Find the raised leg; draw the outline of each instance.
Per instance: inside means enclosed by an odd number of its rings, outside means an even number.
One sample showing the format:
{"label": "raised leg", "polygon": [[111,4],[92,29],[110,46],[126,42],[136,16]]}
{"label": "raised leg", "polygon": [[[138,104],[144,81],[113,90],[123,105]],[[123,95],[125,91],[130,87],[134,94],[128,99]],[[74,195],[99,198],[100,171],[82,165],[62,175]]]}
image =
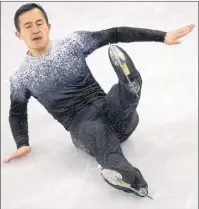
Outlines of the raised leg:
{"label": "raised leg", "polygon": [[106,97],[106,104],[104,112],[107,123],[111,129],[116,133],[120,141],[121,142],[125,141],[132,133],[136,128],[140,119],[136,110],[137,106],[138,106],[141,95],[142,81],[140,74],[135,67],[134,63],[126,52],[121,48],[117,46],[113,46],[109,48],[109,57],[112,65],[117,75],[119,80],[118,84],[115,84],[108,93]]}

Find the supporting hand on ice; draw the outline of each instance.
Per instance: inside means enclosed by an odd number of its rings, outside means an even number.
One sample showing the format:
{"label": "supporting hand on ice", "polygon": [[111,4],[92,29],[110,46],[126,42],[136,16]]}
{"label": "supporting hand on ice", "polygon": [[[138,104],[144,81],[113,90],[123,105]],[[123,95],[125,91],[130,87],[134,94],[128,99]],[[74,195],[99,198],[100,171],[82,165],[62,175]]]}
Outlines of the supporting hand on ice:
{"label": "supporting hand on ice", "polygon": [[12,155],[12,156],[5,160],[4,159],[4,163],[8,163],[13,160],[20,157],[24,156],[30,153],[31,151],[31,147],[29,146],[24,146],[20,148]]}
{"label": "supporting hand on ice", "polygon": [[180,44],[182,42],[179,39],[187,35],[192,31],[195,26],[196,25],[190,24],[192,25],[188,25],[177,30],[168,32],[166,34],[164,42],[165,44],[170,45]]}

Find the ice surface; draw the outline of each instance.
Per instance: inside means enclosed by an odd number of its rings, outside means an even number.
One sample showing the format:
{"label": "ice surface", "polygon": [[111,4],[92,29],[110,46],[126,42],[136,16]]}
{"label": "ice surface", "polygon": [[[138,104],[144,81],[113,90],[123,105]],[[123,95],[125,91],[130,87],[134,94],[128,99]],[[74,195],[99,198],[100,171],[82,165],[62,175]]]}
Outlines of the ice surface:
{"label": "ice surface", "polygon": [[[131,137],[122,146],[125,155],[130,162],[141,170],[149,185],[150,194],[156,200],[144,199],[119,191],[109,186],[101,177],[95,160],[74,147],[71,141],[70,136],[45,110],[39,103],[32,99],[29,104],[29,125],[32,153],[28,156],[8,164],[1,163],[2,197],[2,209],[105,209],[194,209],[198,208],[198,135],[197,131],[198,123],[198,10],[198,3],[174,3],[168,2],[160,3],[142,2],[134,3],[46,3],[40,3],[46,10],[52,25],[51,38],[59,38],[75,30],[95,30],[118,26],[141,27],[169,31],[191,23],[196,25],[194,31],[184,39],[182,45],[170,46],[159,43],[139,43],[119,44],[130,54],[143,78],[143,84],[142,97],[138,109],[140,120],[139,126]],[[12,154],[16,148],[10,130],[8,120],[9,102],[9,76],[22,61],[27,50],[25,44],[16,38],[13,18],[15,12],[23,3],[2,3],[1,20],[1,102],[1,154],[2,160]],[[113,84],[117,82],[117,78],[108,59],[107,53],[108,45],[94,52],[87,61],[95,77],[107,92]]]}

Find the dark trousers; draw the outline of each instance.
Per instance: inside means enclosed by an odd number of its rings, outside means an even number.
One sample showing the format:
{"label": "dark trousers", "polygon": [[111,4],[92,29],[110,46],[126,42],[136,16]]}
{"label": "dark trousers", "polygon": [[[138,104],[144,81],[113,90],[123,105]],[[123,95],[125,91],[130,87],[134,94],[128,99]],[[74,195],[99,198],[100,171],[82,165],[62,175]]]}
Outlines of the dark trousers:
{"label": "dark trousers", "polygon": [[139,120],[138,114],[136,110],[141,94],[142,79],[138,71],[136,80],[137,80],[140,86],[139,97],[138,97],[133,93],[129,91],[123,86],[119,83],[114,85],[111,89],[107,94],[106,97],[93,102],[81,110],[77,115],[72,123],[70,127],[70,131],[73,142],[77,148],[79,148],[84,151],[93,156],[100,165],[105,168],[112,168],[117,170],[121,173],[126,176],[126,181],[129,182],[133,181],[131,173],[132,173],[132,166],[127,160],[124,156],[121,149],[121,142],[125,141],[133,132],[136,128],[138,124]]}

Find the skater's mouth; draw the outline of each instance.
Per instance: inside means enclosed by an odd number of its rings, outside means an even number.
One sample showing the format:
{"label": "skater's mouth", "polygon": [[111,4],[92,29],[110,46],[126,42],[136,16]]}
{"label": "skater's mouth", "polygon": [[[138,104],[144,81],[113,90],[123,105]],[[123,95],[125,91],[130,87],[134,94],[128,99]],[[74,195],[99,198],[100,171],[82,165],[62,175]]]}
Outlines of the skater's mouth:
{"label": "skater's mouth", "polygon": [[35,37],[31,40],[36,41],[43,39],[39,36],[38,36],[36,37]]}

